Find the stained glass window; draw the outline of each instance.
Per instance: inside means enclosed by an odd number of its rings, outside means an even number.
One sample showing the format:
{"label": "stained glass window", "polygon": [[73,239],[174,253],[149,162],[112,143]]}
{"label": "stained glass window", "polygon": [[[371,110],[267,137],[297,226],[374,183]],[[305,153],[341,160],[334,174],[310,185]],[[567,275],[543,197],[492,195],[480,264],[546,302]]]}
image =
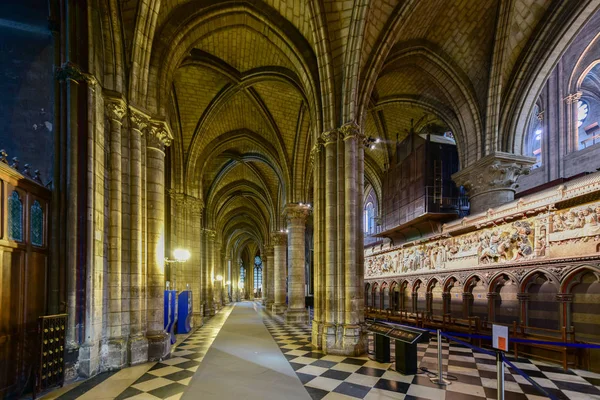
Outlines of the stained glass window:
{"label": "stained glass window", "polygon": [[254,269],[254,289],[255,291],[263,289],[262,288],[262,269],[261,267],[257,265]]}
{"label": "stained glass window", "polygon": [[8,200],[8,235],[10,240],[23,241],[23,205],[19,195],[17,191],[13,191]]}
{"label": "stained glass window", "polygon": [[589,107],[587,103],[583,101],[578,101],[578,127],[580,127],[583,123],[583,121],[587,118],[589,110]]}
{"label": "stained glass window", "polygon": [[30,223],[31,235],[31,241],[32,245],[37,246],[43,246],[43,211],[40,203],[36,200],[31,207]]}
{"label": "stained glass window", "polygon": [[240,266],[240,277],[239,281],[240,283],[240,287],[243,288],[245,283],[245,270],[244,266]]}

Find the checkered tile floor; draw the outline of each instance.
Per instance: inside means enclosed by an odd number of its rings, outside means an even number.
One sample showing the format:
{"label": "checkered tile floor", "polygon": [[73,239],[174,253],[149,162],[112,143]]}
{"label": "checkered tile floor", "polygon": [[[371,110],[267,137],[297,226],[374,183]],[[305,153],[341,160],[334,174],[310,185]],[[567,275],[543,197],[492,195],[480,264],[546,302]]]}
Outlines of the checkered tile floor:
{"label": "checkered tile floor", "polygon": [[[449,367],[449,378],[454,381],[444,389],[429,381],[433,374],[426,371],[437,371],[437,342],[418,345],[419,368],[423,369],[418,375],[405,376],[393,371],[394,364],[382,364],[365,357],[345,357],[326,355],[310,347],[310,328],[284,324],[282,318],[264,315],[264,323],[313,399],[429,399],[433,400],[474,399],[496,399],[496,367],[494,357],[473,352],[469,349],[458,345],[443,343],[444,374]],[[600,399],[600,375],[584,371],[565,371],[556,365],[523,359],[519,359],[514,365],[524,371],[539,384],[560,399]],[[516,372],[506,368],[505,373],[505,400],[535,400],[546,398]]]}
{"label": "checkered tile floor", "polygon": [[127,399],[167,399],[171,400],[179,399],[189,384],[191,379],[233,308],[226,307],[214,317],[180,344],[172,353],[170,358],[162,362],[158,362],[128,388],[118,396],[116,400]]}

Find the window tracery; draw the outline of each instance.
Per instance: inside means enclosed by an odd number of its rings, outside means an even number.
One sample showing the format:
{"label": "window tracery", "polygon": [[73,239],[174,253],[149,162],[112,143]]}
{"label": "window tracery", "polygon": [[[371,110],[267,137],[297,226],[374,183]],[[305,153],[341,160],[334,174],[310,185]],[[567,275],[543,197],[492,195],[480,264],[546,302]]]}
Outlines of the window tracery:
{"label": "window tracery", "polygon": [[19,242],[23,241],[23,206],[22,201],[17,191],[13,191],[8,200],[8,235],[10,240],[19,241]]}

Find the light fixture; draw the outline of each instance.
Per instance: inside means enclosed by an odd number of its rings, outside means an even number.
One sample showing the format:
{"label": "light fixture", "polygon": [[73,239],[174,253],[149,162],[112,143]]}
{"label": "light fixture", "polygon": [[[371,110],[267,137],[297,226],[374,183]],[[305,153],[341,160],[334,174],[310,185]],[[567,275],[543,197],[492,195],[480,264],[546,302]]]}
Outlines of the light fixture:
{"label": "light fixture", "polygon": [[370,149],[371,148],[373,151],[375,149],[375,145],[371,145]]}
{"label": "light fixture", "polygon": [[287,229],[286,228],[285,233],[288,233],[290,231]]}
{"label": "light fixture", "polygon": [[217,275],[216,278],[217,281],[221,281],[223,280],[223,276],[221,275]]}
{"label": "light fixture", "polygon": [[181,262],[186,262],[190,257],[190,253],[189,251],[185,249],[178,248],[173,251],[173,255],[176,261]]}
{"label": "light fixture", "polygon": [[301,202],[298,204],[301,206],[305,205]]}
{"label": "light fixture", "polygon": [[225,285],[226,284],[227,285],[231,285],[231,281],[230,280],[226,281]]}
{"label": "light fixture", "polygon": [[375,143],[380,143],[381,139],[380,141],[380,138],[376,138]]}
{"label": "light fixture", "polygon": [[306,207],[311,208],[311,204],[310,203],[306,205],[308,206]]}

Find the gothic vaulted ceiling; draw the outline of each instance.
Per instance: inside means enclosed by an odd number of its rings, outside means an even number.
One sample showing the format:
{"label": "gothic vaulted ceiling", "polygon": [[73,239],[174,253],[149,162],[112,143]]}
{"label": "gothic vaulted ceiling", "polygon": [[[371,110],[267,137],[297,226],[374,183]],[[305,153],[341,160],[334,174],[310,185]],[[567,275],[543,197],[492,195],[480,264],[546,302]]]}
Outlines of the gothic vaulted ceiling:
{"label": "gothic vaulted ceiling", "polygon": [[134,17],[143,14],[152,22],[154,36],[148,70],[139,80],[148,84],[147,107],[168,116],[176,138],[171,151],[173,186],[205,200],[205,226],[216,228],[225,241],[240,251],[251,242],[261,246],[268,242],[269,232],[283,228],[281,213],[286,202],[311,202],[310,150],[317,135],[351,120],[357,121],[367,135],[384,139],[375,149],[366,151],[365,178],[376,188],[391,155],[392,144],[403,139],[412,126],[434,123],[454,132],[463,166],[472,163],[485,151],[485,109],[490,93],[490,70],[499,50],[495,43],[499,21],[506,21],[498,84],[508,86],[530,40],[559,6],[552,0],[357,0],[353,1],[247,0],[151,0],[143,2],[124,0],[122,6],[126,43],[141,39]]}

